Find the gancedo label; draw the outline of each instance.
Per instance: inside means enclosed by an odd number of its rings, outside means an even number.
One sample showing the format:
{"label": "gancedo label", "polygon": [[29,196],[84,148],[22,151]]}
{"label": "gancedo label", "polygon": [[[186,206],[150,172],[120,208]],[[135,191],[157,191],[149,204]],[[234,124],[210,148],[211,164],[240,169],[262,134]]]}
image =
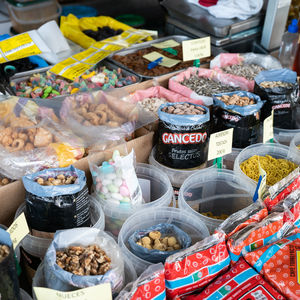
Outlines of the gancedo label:
{"label": "gancedo label", "polygon": [[224,114],[222,116],[223,119],[232,121],[239,122],[240,120],[241,119],[236,116]]}
{"label": "gancedo label", "polygon": [[272,110],[286,108],[290,108],[290,104],[288,103],[284,104],[281,104],[272,106]]}
{"label": "gancedo label", "polygon": [[166,144],[194,144],[203,143],[206,141],[207,137],[207,133],[206,132],[204,133],[187,133],[183,134],[171,133],[163,133],[162,138],[163,143]]}

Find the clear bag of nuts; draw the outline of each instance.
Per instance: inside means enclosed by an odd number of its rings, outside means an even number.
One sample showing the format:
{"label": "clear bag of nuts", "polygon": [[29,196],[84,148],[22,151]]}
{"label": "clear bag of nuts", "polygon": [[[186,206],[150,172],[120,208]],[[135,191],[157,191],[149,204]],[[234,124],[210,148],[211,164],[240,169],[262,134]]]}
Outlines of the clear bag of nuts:
{"label": "clear bag of nuts", "polygon": [[178,252],[183,249],[185,249],[191,245],[191,239],[189,235],[176,226],[172,224],[164,223],[160,223],[149,228],[145,230],[140,230],[133,233],[130,237],[128,241],[131,251],[134,254],[140,258],[149,262],[156,263],[160,262],[164,263],[167,257]]}
{"label": "clear bag of nuts", "polygon": [[[69,291],[92,286],[104,283],[111,283],[113,297],[120,292],[124,284],[124,263],[121,251],[114,239],[103,231],[95,228],[78,228],[74,229],[64,230],[57,231],[52,242],[47,251],[44,260],[44,264],[45,286],[52,289],[60,291]],[[80,256],[81,252],[72,251],[78,248],[87,247],[91,245],[96,245],[104,251],[103,255],[110,263],[108,269],[104,268],[100,273],[104,275],[92,275],[92,270],[94,266],[89,255],[85,256],[82,261]],[[65,262],[61,256],[56,253],[71,249],[72,254],[70,256],[73,261]],[[83,265],[86,272],[89,268],[91,275],[81,275],[80,269]],[[69,265],[69,271],[64,270],[61,265],[64,263]],[[73,246],[81,246],[79,247],[71,247]],[[75,259],[77,263],[73,263]],[[81,265],[79,264],[80,259]]]}

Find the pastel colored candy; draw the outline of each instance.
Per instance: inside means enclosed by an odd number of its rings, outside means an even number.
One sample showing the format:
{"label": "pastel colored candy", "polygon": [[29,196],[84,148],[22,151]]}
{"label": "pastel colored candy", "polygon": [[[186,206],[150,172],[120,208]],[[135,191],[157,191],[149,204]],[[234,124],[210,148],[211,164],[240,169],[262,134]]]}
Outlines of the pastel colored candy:
{"label": "pastel colored candy", "polygon": [[124,187],[125,186],[120,186],[119,191],[120,194],[125,197],[125,196],[129,196],[129,192],[128,188]]}
{"label": "pastel colored candy", "polygon": [[105,196],[108,192],[108,188],[104,185],[103,185],[101,190],[104,195],[105,193]]}
{"label": "pastel colored candy", "polygon": [[105,165],[100,168],[100,171],[105,174],[111,173],[114,172],[114,167],[108,164]]}
{"label": "pastel colored candy", "polygon": [[121,162],[122,160],[121,156],[117,156],[114,158],[114,162],[117,163]]}
{"label": "pastel colored candy", "polygon": [[116,174],[118,178],[122,178],[123,174],[122,170],[121,169],[117,169],[116,172]]}
{"label": "pastel colored candy", "polygon": [[[119,189],[118,187],[111,183],[112,184],[107,185],[107,189],[111,192],[114,193],[118,193]],[[124,196],[126,196],[125,194]]]}
{"label": "pastel colored candy", "polygon": [[115,158],[120,156],[120,152],[117,150],[116,149],[113,153],[112,159],[115,161]]}
{"label": "pastel colored candy", "polygon": [[105,160],[102,164],[102,166],[108,165],[108,162],[106,161]]}
{"label": "pastel colored candy", "polygon": [[111,193],[109,191],[106,195],[107,198],[111,198]]}
{"label": "pastel colored candy", "polygon": [[126,187],[127,188],[128,188],[126,180],[122,180],[122,186]]}
{"label": "pastel colored candy", "polygon": [[101,190],[102,186],[102,184],[101,183],[97,183],[96,188],[97,190]]}
{"label": "pastel colored candy", "polygon": [[119,205],[119,201],[113,198],[109,198],[106,200],[110,202],[110,203]]}
{"label": "pastel colored candy", "polygon": [[106,175],[106,179],[108,179],[112,180],[116,178],[117,177],[116,173],[110,173]]}
{"label": "pastel colored candy", "polygon": [[121,202],[126,203],[130,203],[130,198],[127,196],[123,197],[123,199],[121,201]]}
{"label": "pastel colored candy", "polygon": [[121,194],[117,193],[111,193],[111,197],[119,201],[123,200],[123,196]]}
{"label": "pastel colored candy", "polygon": [[105,187],[106,186],[109,184],[113,183],[114,182],[110,179],[106,179],[108,178],[104,179],[103,178],[102,183]]}

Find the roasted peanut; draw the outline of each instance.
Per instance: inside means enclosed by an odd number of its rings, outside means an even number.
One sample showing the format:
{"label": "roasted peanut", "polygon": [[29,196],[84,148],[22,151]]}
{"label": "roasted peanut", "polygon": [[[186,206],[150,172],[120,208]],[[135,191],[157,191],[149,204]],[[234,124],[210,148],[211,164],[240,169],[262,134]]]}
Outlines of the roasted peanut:
{"label": "roasted peanut", "polygon": [[164,107],[162,110],[162,111],[170,114],[183,115],[189,115],[204,114],[206,113],[205,109],[199,106],[193,105],[188,103],[184,103],[182,104],[176,104],[173,106]]}

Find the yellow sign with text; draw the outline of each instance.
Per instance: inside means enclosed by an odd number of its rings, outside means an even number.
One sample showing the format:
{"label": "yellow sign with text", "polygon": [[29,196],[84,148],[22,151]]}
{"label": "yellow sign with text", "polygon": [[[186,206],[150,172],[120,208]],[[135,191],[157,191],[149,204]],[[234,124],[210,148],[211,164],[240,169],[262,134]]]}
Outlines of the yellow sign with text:
{"label": "yellow sign with text", "polygon": [[166,48],[172,48],[180,45],[179,43],[172,39],[168,40],[164,41],[165,42],[151,44],[151,46],[161,49]]}
{"label": "yellow sign with text", "polygon": [[263,143],[265,143],[271,139],[273,139],[273,126],[274,110],[272,110],[272,112],[270,116],[264,120],[263,127]]}
{"label": "yellow sign with text", "polygon": [[182,42],[183,54],[183,61],[187,61],[199,59],[211,56],[211,46],[210,37],[204,37],[206,38],[201,38],[197,39],[184,41]]}
{"label": "yellow sign with text", "polygon": [[155,51],[153,52],[152,52],[143,56],[143,57],[152,62],[160,58],[161,57],[163,58],[159,65],[166,67],[172,67],[182,61],[178,60],[177,60],[169,58]]}

